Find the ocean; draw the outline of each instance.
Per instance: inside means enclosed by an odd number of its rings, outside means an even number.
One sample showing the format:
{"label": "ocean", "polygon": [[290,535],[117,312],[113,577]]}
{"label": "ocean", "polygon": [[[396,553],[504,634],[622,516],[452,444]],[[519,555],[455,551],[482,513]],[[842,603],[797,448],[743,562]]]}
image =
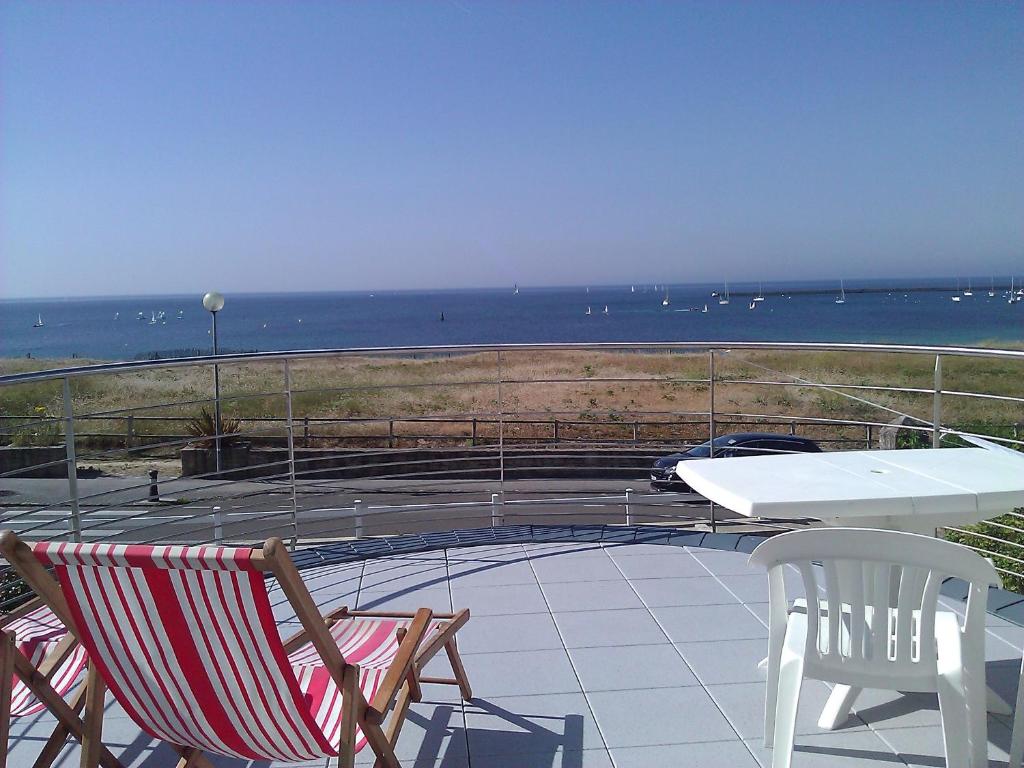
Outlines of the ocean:
{"label": "ocean", "polygon": [[[723,292],[723,285],[623,286],[544,288],[457,290],[410,292],[350,292],[295,294],[226,294],[226,305],[217,318],[220,351],[265,351],[294,349],[490,343],[724,341],[728,340],[882,342],[956,345],[986,342],[1020,342],[1024,337],[1024,301],[1010,305],[1004,295],[1010,280],[997,281],[995,295],[989,298],[989,280],[974,281],[973,297],[956,293],[954,280],[848,281],[845,304],[836,304],[839,285],[831,283],[764,283],[765,300],[748,309],[760,286],[750,283],[731,285],[730,303],[722,306],[712,292]],[[210,347],[210,317],[196,296],[148,296],[0,301],[0,357],[79,358],[114,360],[207,353]],[[41,316],[43,327],[32,327]]]}

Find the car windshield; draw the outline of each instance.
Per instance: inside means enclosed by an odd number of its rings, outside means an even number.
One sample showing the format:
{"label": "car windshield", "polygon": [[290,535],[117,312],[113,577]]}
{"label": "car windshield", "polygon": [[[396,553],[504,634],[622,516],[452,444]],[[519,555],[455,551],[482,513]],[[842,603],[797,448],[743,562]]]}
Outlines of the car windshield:
{"label": "car windshield", "polygon": [[[691,449],[686,452],[689,456],[697,458],[705,458],[711,456],[711,441],[708,441]],[[714,440],[714,445],[716,450],[737,444],[736,438],[727,436],[722,436]]]}

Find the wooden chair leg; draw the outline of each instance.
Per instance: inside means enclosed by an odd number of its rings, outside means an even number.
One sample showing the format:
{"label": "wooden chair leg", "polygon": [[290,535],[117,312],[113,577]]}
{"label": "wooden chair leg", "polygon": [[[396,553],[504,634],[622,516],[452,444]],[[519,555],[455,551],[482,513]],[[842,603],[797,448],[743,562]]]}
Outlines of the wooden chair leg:
{"label": "wooden chair leg", "polygon": [[103,749],[102,737],[103,712],[105,696],[105,684],[95,664],[90,660],[88,667],[86,682],[85,705],[85,714],[82,737],[81,768],[98,768],[101,754]]}
{"label": "wooden chair leg", "polygon": [[175,747],[180,756],[175,768],[215,768],[205,756],[202,750],[194,747]]}
{"label": "wooden chair leg", "polygon": [[369,745],[377,756],[374,768],[401,768],[391,743],[378,724],[363,718],[359,724]]}
{"label": "wooden chair leg", "polygon": [[357,665],[348,665],[343,672],[342,701],[342,723],[339,744],[338,764],[339,768],[353,768],[355,753],[356,727],[359,716],[358,710],[359,688],[359,669]]}
{"label": "wooden chair leg", "polygon": [[445,644],[445,649],[449,659],[463,699],[467,701],[472,699],[472,690],[467,675],[457,648],[455,639],[453,638]]}
{"label": "wooden chair leg", "polygon": [[[67,724],[59,720],[33,765],[33,768],[50,768],[55,761],[66,744],[67,740],[73,735]],[[71,709],[76,715],[81,712],[85,704],[87,689],[87,683],[82,683],[69,702]],[[101,756],[101,764],[105,763]]]}
{"label": "wooden chair leg", "polygon": [[7,757],[10,722],[10,711],[14,670],[14,655],[17,651],[15,645],[16,640],[14,632],[2,632],[2,646],[0,646],[0,689],[0,768],[5,768]]}

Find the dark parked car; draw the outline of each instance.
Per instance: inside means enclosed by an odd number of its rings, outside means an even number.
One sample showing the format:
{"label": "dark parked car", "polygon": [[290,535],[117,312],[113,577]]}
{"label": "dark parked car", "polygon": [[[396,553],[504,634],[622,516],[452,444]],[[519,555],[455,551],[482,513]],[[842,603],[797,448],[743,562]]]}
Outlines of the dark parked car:
{"label": "dark parked car", "polygon": [[[733,433],[714,438],[713,458],[720,458],[800,452],[820,452],[820,448],[811,440],[796,436],[765,433]],[[659,459],[654,464],[651,470],[651,489],[658,491],[690,492],[689,486],[679,478],[674,471],[678,462],[687,460],[707,458],[712,456],[711,440],[684,452],[672,454]]]}

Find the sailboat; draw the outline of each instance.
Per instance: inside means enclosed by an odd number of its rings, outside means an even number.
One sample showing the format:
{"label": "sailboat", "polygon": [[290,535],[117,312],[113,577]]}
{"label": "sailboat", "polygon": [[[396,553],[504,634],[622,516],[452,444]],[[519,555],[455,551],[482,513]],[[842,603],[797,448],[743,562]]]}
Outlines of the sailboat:
{"label": "sailboat", "polygon": [[753,298],[753,302],[762,302],[766,300],[763,294],[763,284],[759,282],[759,291],[757,296]]}
{"label": "sailboat", "polygon": [[514,284],[514,292],[513,290],[514,295],[519,295],[520,292],[517,284]]}
{"label": "sailboat", "polygon": [[41,314],[37,314],[37,320],[33,325],[32,327],[38,328],[39,327],[43,327],[44,325],[43,318],[42,320]]}
{"label": "sailboat", "polygon": [[157,323],[157,319],[156,314],[155,312],[151,312],[151,317],[149,323],[150,324],[152,325]]}
{"label": "sailboat", "polygon": [[757,305],[757,299],[755,298],[751,300],[751,301],[748,308],[752,310],[756,309]]}
{"label": "sailboat", "polygon": [[177,319],[182,320],[184,316],[183,315],[183,309],[179,309],[177,315]]}
{"label": "sailboat", "polygon": [[115,321],[119,319],[119,312],[115,312],[114,319]]}
{"label": "sailboat", "polygon": [[592,311],[590,306],[588,306],[585,313],[588,316],[592,314]]}
{"label": "sailboat", "polygon": [[991,298],[995,297],[994,284],[994,277],[990,277],[990,289],[988,293],[988,297]]}
{"label": "sailboat", "polygon": [[703,306],[702,313],[707,313],[708,311],[708,305],[705,303]]}
{"label": "sailboat", "polygon": [[1017,302],[1017,297],[1014,291],[1014,279],[1012,275],[1008,297],[1008,303],[1013,304]]}
{"label": "sailboat", "polygon": [[721,305],[729,305],[729,295],[728,284],[729,283],[725,282],[724,287],[724,292],[720,295],[719,302],[717,302]]}
{"label": "sailboat", "polygon": [[631,285],[631,293],[635,293],[635,285]]}
{"label": "sailboat", "polygon": [[841,279],[841,290],[840,295],[833,301],[837,304],[845,304],[846,302],[844,282]]}
{"label": "sailboat", "polygon": [[663,307],[669,307],[671,302],[670,302],[668,293],[667,289],[666,289],[662,304]]}
{"label": "sailboat", "polygon": [[609,310],[608,305],[605,305],[603,310],[603,314],[607,315],[609,314]]}
{"label": "sailboat", "polygon": [[973,296],[970,277],[968,280],[968,285],[967,290],[963,291],[963,295],[967,297]]}

